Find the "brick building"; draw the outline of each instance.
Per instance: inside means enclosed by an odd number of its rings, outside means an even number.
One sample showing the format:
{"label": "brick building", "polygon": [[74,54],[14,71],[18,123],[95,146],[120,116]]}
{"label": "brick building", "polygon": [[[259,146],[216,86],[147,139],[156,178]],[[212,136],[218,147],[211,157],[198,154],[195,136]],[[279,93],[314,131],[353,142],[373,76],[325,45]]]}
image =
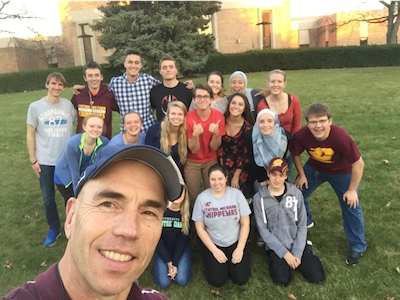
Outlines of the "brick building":
{"label": "brick building", "polygon": [[[373,24],[361,21],[348,21],[362,17],[381,16],[387,14],[385,9],[381,10],[364,12],[339,12],[329,16],[302,18],[291,18],[290,9],[290,1],[278,0],[255,0],[251,1],[223,1],[221,10],[213,15],[207,33],[212,33],[215,37],[215,48],[222,53],[236,53],[250,50],[270,48],[270,49],[308,47],[319,47],[386,43],[386,29],[387,23]],[[58,1],[62,34],[59,38],[64,50],[57,58],[56,62],[59,67],[78,66],[84,65],[88,60],[94,60],[100,63],[107,63],[106,59],[112,52],[101,47],[97,40],[100,33],[92,31],[90,27],[95,21],[101,19],[101,14],[97,7],[106,3],[106,1]],[[46,64],[35,58],[35,53],[11,45],[7,46],[6,41],[0,40],[0,73],[12,72],[31,69],[46,68]]]}

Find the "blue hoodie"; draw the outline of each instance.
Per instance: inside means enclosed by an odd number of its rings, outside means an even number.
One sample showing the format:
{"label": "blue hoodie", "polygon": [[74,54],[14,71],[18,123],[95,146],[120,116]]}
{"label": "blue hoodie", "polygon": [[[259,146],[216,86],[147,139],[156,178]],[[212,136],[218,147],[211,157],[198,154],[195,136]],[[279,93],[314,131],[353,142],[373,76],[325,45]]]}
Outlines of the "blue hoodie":
{"label": "blue hoodie", "polygon": [[[84,144],[86,133],[81,133],[75,135],[68,140],[62,156],[55,166],[55,174],[61,181],[64,186],[67,187],[72,183],[74,192],[81,175],[80,170],[82,161]],[[96,156],[99,149],[108,144],[109,140],[105,136],[101,136],[97,138],[96,145],[91,155],[90,162],[89,164],[92,164]]]}

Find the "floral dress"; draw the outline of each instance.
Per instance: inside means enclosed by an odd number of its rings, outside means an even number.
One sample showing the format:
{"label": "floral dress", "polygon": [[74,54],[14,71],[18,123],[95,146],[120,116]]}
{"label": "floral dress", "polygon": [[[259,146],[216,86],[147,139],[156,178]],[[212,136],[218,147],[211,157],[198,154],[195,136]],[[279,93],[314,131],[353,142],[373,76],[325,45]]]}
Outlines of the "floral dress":
{"label": "floral dress", "polygon": [[231,181],[237,169],[241,169],[243,170],[239,177],[239,185],[241,190],[246,197],[250,197],[250,187],[247,183],[248,175],[250,164],[250,160],[248,156],[247,148],[245,145],[245,139],[246,133],[252,129],[252,126],[245,120],[241,128],[238,133],[234,136],[230,136],[226,134],[222,137],[222,143],[217,153],[218,157],[218,161],[224,165],[229,171],[228,181],[228,185],[231,185]]}

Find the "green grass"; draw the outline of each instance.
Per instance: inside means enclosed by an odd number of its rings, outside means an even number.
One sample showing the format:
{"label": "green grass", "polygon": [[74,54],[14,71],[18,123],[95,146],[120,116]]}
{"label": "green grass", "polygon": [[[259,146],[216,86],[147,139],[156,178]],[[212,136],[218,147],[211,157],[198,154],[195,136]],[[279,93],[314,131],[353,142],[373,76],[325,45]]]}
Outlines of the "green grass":
{"label": "green grass", "polygon": [[[310,203],[316,225],[309,233],[308,238],[313,241],[315,251],[320,258],[326,270],[327,280],[324,284],[314,285],[307,283],[297,271],[294,280],[288,287],[275,286],[271,281],[264,249],[254,246],[254,235],[249,245],[252,256],[252,277],[246,285],[241,287],[229,282],[219,289],[220,297],[210,293],[216,289],[206,283],[199,249],[193,248],[193,279],[186,287],[173,286],[163,291],[170,299],[178,300],[183,299],[289,299],[288,294],[292,293],[299,299],[352,299],[386,300],[389,296],[400,300],[400,275],[395,269],[400,266],[399,234],[400,154],[399,116],[400,94],[398,90],[400,67],[382,68],[288,71],[286,91],[299,97],[303,112],[310,103],[323,102],[328,103],[333,112],[333,121],[346,129],[357,143],[365,162],[364,177],[360,186],[360,197],[363,205],[366,229],[366,239],[370,246],[357,267],[348,267],[344,262],[348,253],[347,240],[343,230],[340,208],[332,188],[325,183],[310,197]],[[43,263],[48,266],[60,259],[66,244],[65,236],[61,237],[56,246],[47,249],[42,246],[47,230],[39,184],[30,167],[26,145],[26,114],[29,103],[44,95],[45,91],[0,95],[0,130],[1,134],[0,155],[0,194],[1,204],[0,239],[0,261],[4,266],[8,260],[14,266],[10,269],[0,267],[0,295],[4,295],[11,289],[22,284],[47,268]],[[267,73],[248,74],[249,87],[265,87]],[[142,286],[154,287],[152,264],[139,280]],[[65,217],[62,198],[57,193],[57,201],[62,222]],[[118,129],[118,115],[114,115],[114,134]],[[67,98],[72,97],[69,89],[62,94]],[[195,83],[204,81],[196,78]],[[230,80],[227,74],[224,81]],[[384,163],[385,158],[390,164]]]}

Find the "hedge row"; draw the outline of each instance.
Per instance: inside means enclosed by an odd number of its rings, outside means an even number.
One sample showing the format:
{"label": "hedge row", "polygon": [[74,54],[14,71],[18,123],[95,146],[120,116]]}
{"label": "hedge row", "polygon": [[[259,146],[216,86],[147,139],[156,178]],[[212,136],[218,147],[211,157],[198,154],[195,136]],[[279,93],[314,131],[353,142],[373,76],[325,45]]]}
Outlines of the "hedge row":
{"label": "hedge row", "polygon": [[[71,87],[75,84],[85,84],[82,76],[83,66],[76,66],[78,67],[44,69],[40,70],[34,70],[0,74],[0,94],[9,93],[40,90],[45,88],[45,80],[48,74],[55,72],[59,72],[63,74],[66,79],[67,86]],[[109,82],[112,77],[122,73],[121,68],[109,68],[107,64],[102,66],[104,82]]]}
{"label": "hedge row", "polygon": [[[268,71],[279,68],[284,70],[319,69],[361,67],[396,66],[400,66],[400,45],[390,45],[351,46],[341,47],[311,48],[289,49],[257,50],[233,54],[223,54],[219,53],[210,55],[206,66],[202,73],[218,70],[224,74],[229,74],[237,70],[245,72],[259,72]],[[4,74],[0,74],[0,93],[7,93],[37,90],[43,89],[46,76],[50,73],[56,71],[61,72],[66,78],[68,87],[78,83],[83,83],[82,74],[82,66],[75,67],[27,71]],[[104,82],[108,82],[114,76],[121,74],[124,71],[119,68],[109,68],[103,65]]]}
{"label": "hedge row", "polygon": [[347,68],[356,67],[400,66],[400,45],[394,45],[349,46],[318,48],[280,49],[250,51],[242,53],[232,54],[223,54],[219,53],[210,55],[207,65],[204,71],[208,72],[216,70],[220,71],[224,74],[229,74],[237,70],[245,72],[262,72],[277,69],[289,70],[310,69]]}

